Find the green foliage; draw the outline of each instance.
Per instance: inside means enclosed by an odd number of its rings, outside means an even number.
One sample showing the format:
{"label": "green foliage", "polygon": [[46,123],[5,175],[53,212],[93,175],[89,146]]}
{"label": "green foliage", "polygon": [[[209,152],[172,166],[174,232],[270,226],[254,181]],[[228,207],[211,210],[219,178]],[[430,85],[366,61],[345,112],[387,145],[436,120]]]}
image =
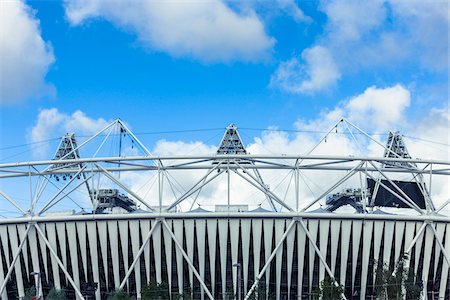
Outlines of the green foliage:
{"label": "green foliage", "polygon": [[109,294],[107,299],[110,300],[131,300],[131,298],[125,291],[121,289],[117,289]]}
{"label": "green foliage", "polygon": [[400,259],[395,268],[394,271],[389,269],[389,266],[385,263],[377,262],[377,265],[375,273],[375,295],[377,300],[392,300],[409,299],[407,300],[419,299],[422,293],[423,286],[421,280],[416,277],[412,268],[406,268],[406,261],[407,257],[405,256]]}
{"label": "green foliage", "polygon": [[31,300],[33,295],[34,297],[36,294],[36,290],[34,286],[32,287],[31,287],[25,291],[25,296],[21,299],[24,300]]}
{"label": "green foliage", "polygon": [[48,300],[67,300],[65,292],[62,290],[57,289],[53,288],[49,291],[49,293],[45,299]]}
{"label": "green foliage", "polygon": [[342,294],[343,296],[344,290],[343,285],[338,284],[336,280],[327,275],[326,275],[324,279],[322,280],[320,284],[320,288],[318,292],[319,299],[326,300],[338,300],[343,299]]}
{"label": "green foliage", "polygon": [[[141,289],[141,296],[143,300],[165,299],[169,299],[169,287],[167,283],[163,282],[159,283],[153,282],[149,282],[148,284]],[[185,299],[184,296],[183,299]]]}

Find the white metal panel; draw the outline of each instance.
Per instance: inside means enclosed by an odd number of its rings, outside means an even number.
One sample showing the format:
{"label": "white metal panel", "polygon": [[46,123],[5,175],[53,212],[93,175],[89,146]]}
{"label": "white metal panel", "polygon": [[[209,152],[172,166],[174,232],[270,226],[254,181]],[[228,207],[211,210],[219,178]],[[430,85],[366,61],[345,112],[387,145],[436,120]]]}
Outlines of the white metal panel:
{"label": "white metal panel", "polygon": [[78,237],[81,254],[83,268],[85,276],[84,280],[87,282],[87,252],[86,243],[87,239],[86,232],[86,226],[85,222],[76,222],[76,226]]}
{"label": "white metal panel", "polygon": [[[439,259],[442,253],[442,251],[437,241],[435,239],[435,251],[434,276],[433,280],[436,281],[436,276],[438,265]],[[445,228],[445,224],[443,223],[436,223],[436,229],[437,237],[436,237],[443,245],[444,232]]]}
{"label": "white metal panel", "polygon": [[[28,237],[30,248],[30,252],[32,263],[32,268],[31,272],[40,272],[40,268],[38,250],[38,245],[36,237],[36,230],[34,226],[31,226],[31,228],[29,232]],[[40,294],[42,294],[42,280],[40,275],[39,277],[39,286]],[[0,265],[0,269],[1,269],[3,265],[1,262]],[[2,277],[0,273],[0,280],[5,277]],[[6,293],[4,293],[3,296],[6,296]],[[1,281],[0,281],[0,285],[1,285]]]}
{"label": "white metal panel", "polygon": [[[239,262],[238,261],[238,257],[239,235],[239,219],[231,219],[229,220],[230,232],[231,253],[232,265]],[[237,267],[232,267],[232,273],[233,291],[237,292],[237,285],[236,287],[237,279]]]}
{"label": "white metal panel", "polygon": [[80,286],[79,268],[78,257],[77,244],[76,235],[75,222],[69,222],[66,224],[68,239],[68,243],[72,268],[72,277],[76,285],[76,286]]}
{"label": "white metal panel", "polygon": [[[145,247],[144,249],[145,269],[146,278],[146,282],[150,282],[150,264],[151,266],[150,257],[150,245],[151,241],[149,241]],[[140,221],[141,233],[141,239],[144,243],[147,236],[151,229],[150,228],[150,224],[151,224],[149,220],[142,220]]]}
{"label": "white metal panel", "polygon": [[287,265],[287,281],[288,295],[288,299],[290,299],[291,286],[292,276],[292,272],[293,256],[295,237],[295,227],[292,227],[290,231],[286,237]]}
{"label": "white metal panel", "polygon": [[[132,252],[133,258],[134,260],[137,256],[141,245],[139,241],[139,221],[137,220],[133,220],[129,222],[130,230],[130,235],[132,247]],[[140,262],[143,260],[141,254],[141,256],[136,264],[135,263],[134,271],[136,286],[136,290],[138,300],[141,296],[140,297],[141,289],[141,266]]]}
{"label": "white metal panel", "polygon": [[227,248],[228,226],[228,220],[224,219],[219,219],[218,222],[219,245],[220,251],[221,276],[222,290],[222,295],[225,295],[226,291],[226,268]]}
{"label": "white metal panel", "polygon": [[[167,230],[162,230],[163,232],[164,243],[165,249],[165,253],[167,270],[168,282],[169,290],[171,290],[172,284],[172,238],[170,234]],[[167,220],[167,224],[169,225],[169,229],[173,231],[172,222],[171,220]]]}
{"label": "white metal panel", "polygon": [[296,298],[301,299],[302,293],[303,279],[304,259],[305,255],[306,233],[305,233],[303,228],[299,222],[297,222],[297,240],[298,258],[297,256],[298,262],[298,271],[297,292],[298,297]]}
{"label": "white metal panel", "polygon": [[[422,246],[425,233],[425,229],[419,236],[419,237],[416,242],[414,247],[415,251],[415,258],[414,271],[416,275],[417,273],[417,268],[418,270],[420,256],[423,255],[423,251]],[[423,225],[425,223],[421,222],[417,222],[416,225],[416,230],[415,235],[419,234],[418,233],[418,232]]]}
{"label": "white metal panel", "polygon": [[[265,257],[265,262],[267,262],[270,255],[271,255],[272,249],[273,228],[273,220],[269,219],[264,219],[263,221],[264,233],[264,237]],[[270,265],[269,265],[266,270],[265,274],[266,282],[266,296],[268,293],[268,291],[270,279]]]}
{"label": "white metal panel", "polygon": [[262,219],[253,219],[252,222],[253,247],[254,267],[254,275],[255,277],[259,274],[260,270],[261,244],[262,230]]}
{"label": "white metal panel", "polygon": [[[183,258],[181,250],[177,247],[176,248],[177,273],[178,281],[179,293],[182,294],[183,292]],[[173,222],[173,226],[174,234],[176,238],[180,245],[183,245],[183,220],[181,219],[174,219]]]}
{"label": "white metal panel", "polygon": [[313,244],[317,244],[317,237],[318,227],[319,221],[310,219],[309,221],[308,219],[308,231],[309,231],[312,238],[312,240],[309,240],[309,288],[309,292],[311,292],[313,283],[314,265],[316,253]]}
{"label": "white metal panel", "polygon": [[[199,274],[203,281],[205,281],[205,263],[206,255],[205,251],[206,235],[206,220],[202,219],[198,219],[200,220],[196,220],[196,230],[198,255],[199,269]],[[201,287],[201,299],[203,300],[204,298],[204,290],[202,286]]]}
{"label": "white metal panel", "polygon": [[427,225],[426,229],[425,230],[425,245],[423,252],[424,253],[423,260],[422,281],[424,283],[423,288],[423,295],[427,295],[427,285],[428,277],[430,267],[431,255],[432,247],[434,240],[434,234],[431,228],[429,227],[433,225]]}
{"label": "white metal panel", "polygon": [[[48,223],[45,225],[47,233],[47,238],[51,247],[54,251],[56,254],[57,252],[56,231],[54,223]],[[53,255],[50,255],[51,259],[52,269],[53,279],[53,283],[56,289],[61,289],[61,286],[59,272],[59,266],[56,259]]]}
{"label": "white metal panel", "polygon": [[[194,219],[185,219],[184,222],[185,226],[186,242],[186,247],[188,257],[191,263],[194,264],[194,228],[195,230],[194,223]],[[191,291],[193,288],[193,272],[191,268],[189,268],[189,276]]]}
{"label": "white metal panel", "polygon": [[330,241],[331,243],[330,248],[331,246],[331,270],[334,275],[336,275],[335,271],[337,256],[338,244],[340,235],[340,225],[341,221],[339,220],[331,220],[330,233],[331,237]]}
{"label": "white metal panel", "polygon": [[[448,281],[449,265],[445,258],[443,260],[440,285],[439,294],[439,299],[444,299],[446,291],[446,289],[449,283]],[[450,254],[450,226],[447,222],[446,228],[445,239],[445,249],[447,254]]]}
{"label": "white metal panel", "polygon": [[[411,221],[407,221],[409,222],[406,222],[405,231],[405,236],[404,251],[406,251],[410,245],[414,238],[415,224],[415,223]],[[405,268],[408,269],[409,269],[411,259],[406,259],[405,262]]]}
{"label": "white metal panel", "polygon": [[162,268],[161,263],[162,260],[161,255],[162,248],[161,241],[161,225],[160,223],[156,224],[157,220],[153,220],[152,219],[151,224],[152,227],[156,226],[151,237],[153,242],[153,251],[155,268],[156,278],[157,283],[161,283],[162,281],[162,276],[161,272]]}
{"label": "white metal panel", "polygon": [[[28,255],[27,242],[27,238],[25,238],[25,242],[22,248],[22,252],[24,259],[26,274],[28,274],[30,273],[28,263]],[[17,230],[19,234],[19,239],[22,240],[25,236],[26,229],[28,225],[29,224],[18,224],[17,226]],[[29,276],[25,276],[28,278],[29,278]]]}
{"label": "white metal panel", "polygon": [[[3,264],[0,260],[0,286],[3,285],[4,279],[6,274],[8,270],[3,270]],[[7,293],[6,288],[5,288],[1,296],[1,299],[3,300],[7,300]],[[6,226],[0,226],[0,232],[6,232]],[[37,254],[36,247],[35,249],[35,256],[32,256],[36,258],[38,257]],[[2,244],[3,242],[3,237],[4,236],[0,235],[0,239],[2,239]],[[30,241],[30,248],[31,246],[31,239]],[[8,260],[7,258],[6,260]],[[38,268],[37,270],[39,270]],[[34,263],[34,260],[33,261]]]}
{"label": "white metal panel", "polygon": [[[16,282],[19,295],[19,297],[24,297],[25,293],[24,292],[24,287],[22,277],[22,270],[19,258],[15,263],[14,267],[16,276]],[[18,251],[18,247],[20,242],[18,241],[16,225],[8,225],[8,232],[10,240],[12,254],[14,258],[14,256]]]}
{"label": "white metal panel", "polygon": [[346,276],[347,266],[349,251],[351,227],[352,221],[347,220],[343,220],[341,224],[342,227],[341,232],[341,257],[340,278],[340,284],[344,285],[345,287]]}
{"label": "white metal panel", "polygon": [[112,260],[112,265],[114,281],[114,287],[117,288],[120,286],[120,280],[119,261],[118,244],[119,246],[118,235],[117,221],[108,221],[108,230],[110,242],[110,248]]}
{"label": "white metal panel", "polygon": [[[90,251],[91,265],[93,276],[94,282],[100,283],[99,268],[98,248],[97,233],[96,222],[87,222],[86,225],[87,225],[87,229],[89,244]],[[96,293],[96,299],[100,299],[101,295],[100,294],[100,288],[97,288]],[[79,288],[79,284],[77,287]]]}
{"label": "white metal panel", "polygon": [[210,263],[211,287],[211,292],[214,296],[215,286],[215,275],[216,253],[216,249],[217,227],[217,219],[207,219],[208,242],[209,255]]}
{"label": "white metal panel", "polygon": [[[66,242],[66,238],[65,223],[63,222],[57,222],[56,225],[56,231],[58,236],[59,244],[61,251],[62,260],[63,264],[66,268],[67,270],[67,255]],[[66,279],[64,275],[63,281],[64,279],[65,283],[66,285],[67,283],[67,277]]]}
{"label": "white metal panel", "polygon": [[[281,246],[277,251],[275,259],[276,259],[276,300],[280,299],[281,290],[281,271],[283,252],[283,246]],[[275,222],[275,247],[277,246],[280,241],[285,231],[285,220],[283,219],[276,219]]]}
{"label": "white metal panel", "polygon": [[356,273],[357,261],[358,257],[359,247],[361,240],[362,221],[356,220],[355,219],[352,223],[352,290],[353,292],[355,288],[354,286]]}
{"label": "white metal panel", "polygon": [[250,249],[250,240],[251,224],[251,220],[249,219],[242,219],[241,222],[242,247],[242,258],[243,264],[242,268],[243,274],[244,295],[247,293],[248,281],[249,259]]}
{"label": "white metal panel", "polygon": [[[381,241],[383,232],[384,222],[379,220],[375,220],[377,221],[374,221],[374,257],[373,257],[375,261],[374,268],[376,268],[377,264],[378,263],[380,259]],[[376,276],[373,276],[372,284],[375,284]]]}
{"label": "white metal panel", "polygon": [[[320,247],[319,249],[322,256],[326,260],[328,244],[328,238],[329,232],[330,220],[325,219],[321,219],[319,222],[319,226],[320,232],[319,231],[320,237]],[[320,282],[324,279],[325,275],[325,267],[321,260],[320,262],[319,260],[319,282]]]}
{"label": "white metal panel", "polygon": [[118,223],[119,231],[120,235],[120,239],[122,252],[122,256],[124,264],[125,273],[125,275],[128,270],[129,266],[128,256],[129,258],[129,253],[128,234],[129,236],[128,227],[128,221],[126,220],[119,220]]}
{"label": "white metal panel", "polygon": [[385,222],[384,235],[384,239],[383,258],[383,262],[388,264],[389,266],[391,256],[392,244],[394,233],[394,227],[395,225],[393,221],[387,221]]}
{"label": "white metal panel", "polygon": [[394,255],[395,263],[399,262],[400,258],[400,254],[403,237],[404,236],[405,222],[401,221],[396,221],[395,226],[395,238]]}
{"label": "white metal panel", "polygon": [[7,257],[5,258],[7,265],[8,269],[9,268],[11,261],[10,262],[9,251],[9,242],[8,244],[9,237],[8,239],[7,225],[4,225],[0,227],[0,234],[2,245],[4,252]]}
{"label": "white metal panel", "polygon": [[374,221],[365,221],[365,222],[363,226],[363,238],[362,261],[361,284],[361,295],[360,299],[364,300],[366,296],[366,291],[368,272],[370,253],[371,244],[372,240],[373,222]]}
{"label": "white metal panel", "polygon": [[[108,272],[109,268],[107,260],[107,234],[108,236],[107,229],[107,225],[106,221],[97,221],[97,225],[99,233],[99,239],[100,247],[103,263],[103,268],[104,272]],[[109,287],[109,280],[107,274],[105,274],[106,284],[108,290]]]}

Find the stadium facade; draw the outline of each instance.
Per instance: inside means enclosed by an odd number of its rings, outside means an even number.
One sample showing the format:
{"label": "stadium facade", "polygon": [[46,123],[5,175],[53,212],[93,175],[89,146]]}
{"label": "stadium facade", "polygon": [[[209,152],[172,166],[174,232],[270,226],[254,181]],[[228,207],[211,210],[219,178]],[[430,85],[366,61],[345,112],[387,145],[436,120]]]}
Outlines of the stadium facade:
{"label": "stadium facade", "polygon": [[[69,298],[90,299],[105,299],[110,291],[120,288],[139,299],[142,287],[149,282],[167,283],[171,295],[189,295],[195,299],[309,299],[327,275],[344,286],[344,299],[373,299],[376,288],[375,272],[378,262],[384,262],[392,271],[405,256],[406,265],[414,271],[416,284],[423,284],[423,299],[450,299],[449,259],[450,255],[450,216],[440,214],[450,201],[435,207],[432,197],[431,178],[438,176],[449,176],[449,161],[414,159],[410,157],[399,134],[390,133],[383,157],[296,155],[249,155],[244,147],[236,127],[232,125],[227,128],[215,155],[154,157],[121,120],[117,120],[79,146],[73,135],[64,135],[53,160],[0,164],[0,178],[6,187],[9,179],[29,181],[32,186],[30,208],[26,209],[5,190],[0,191],[2,202],[17,209],[22,216],[0,219],[0,294],[3,299],[21,298],[32,287],[37,287],[39,296],[45,296],[51,287],[65,290]],[[129,136],[134,146],[145,154],[80,158],[81,149],[98,137],[103,139],[100,145],[111,135],[113,128],[118,128],[120,136]],[[341,176],[325,187],[320,195],[306,201],[300,198],[300,176],[306,170],[316,172],[343,172]],[[204,188],[219,176],[228,179],[228,187],[222,195],[226,204],[218,204],[212,209],[182,205],[200,194]],[[193,170],[205,173],[170,201],[163,198],[164,172],[188,171]],[[129,187],[123,177],[126,172],[152,172],[156,174],[158,191],[154,203],[150,203],[138,192]],[[230,174],[237,176],[265,197],[265,206],[252,207],[243,203],[232,203]],[[293,173],[293,199],[289,202],[264,181],[264,170],[286,170]],[[79,213],[65,212],[56,213],[51,210],[81,189],[86,191],[93,210]],[[355,176],[361,178],[359,187],[342,190],[341,186]],[[109,189],[94,188],[97,178],[108,179]],[[359,128],[342,119],[328,133],[344,122],[347,127]],[[45,191],[48,184],[58,188],[48,196]],[[411,174],[411,180],[403,179]]]}

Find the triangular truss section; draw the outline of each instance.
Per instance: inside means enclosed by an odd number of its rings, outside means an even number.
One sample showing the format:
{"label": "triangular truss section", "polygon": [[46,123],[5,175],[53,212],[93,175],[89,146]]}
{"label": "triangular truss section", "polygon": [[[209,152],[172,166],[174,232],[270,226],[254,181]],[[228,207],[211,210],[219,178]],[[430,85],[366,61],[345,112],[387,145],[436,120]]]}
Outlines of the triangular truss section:
{"label": "triangular truss section", "polygon": [[[69,133],[62,136],[62,137],[55,154],[53,160],[71,160],[80,158],[78,148],[77,142],[74,133]],[[70,168],[74,166],[73,163],[59,163],[57,164],[53,164],[50,169],[59,169]],[[64,180],[73,172],[69,172],[67,173],[61,174]],[[59,181],[59,177],[57,175],[53,175],[58,181]]]}
{"label": "triangular truss section", "polygon": [[244,146],[241,138],[238,132],[237,128],[234,124],[230,124],[226,129],[226,131],[223,137],[219,147],[217,151],[217,154],[224,155],[232,155],[247,154],[247,152]]}
{"label": "triangular truss section", "polygon": [[[389,158],[401,158],[410,159],[411,157],[409,153],[401,135],[397,132],[389,132],[389,136],[387,141],[386,148],[384,153],[384,157]],[[395,161],[397,162],[385,162],[384,165],[387,168],[415,168],[416,166],[415,164],[407,162]]]}

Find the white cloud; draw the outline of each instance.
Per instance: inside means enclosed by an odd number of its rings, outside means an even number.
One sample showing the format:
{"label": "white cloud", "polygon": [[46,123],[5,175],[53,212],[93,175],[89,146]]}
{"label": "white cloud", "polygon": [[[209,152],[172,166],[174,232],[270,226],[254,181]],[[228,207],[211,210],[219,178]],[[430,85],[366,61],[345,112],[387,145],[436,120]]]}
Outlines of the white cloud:
{"label": "white cloud", "polygon": [[[327,18],[324,28],[324,33],[317,37],[313,45],[306,49],[303,53],[319,48],[324,52],[331,53],[340,60],[334,60],[332,76],[324,77],[328,80],[317,81],[324,84],[312,84],[316,81],[311,79],[311,86],[316,87],[316,91],[325,90],[339,80],[340,75],[354,74],[362,70],[370,70],[383,68],[395,72],[404,67],[412,67],[421,71],[428,71],[439,74],[443,72],[447,76],[449,64],[449,30],[450,8],[447,1],[414,1],[392,0],[387,1],[375,0],[366,1],[348,0],[334,0],[330,1],[322,1],[319,7],[325,14]],[[280,63],[279,67],[273,76],[271,83],[285,91],[292,93],[306,93],[314,89],[301,88],[301,84],[305,81],[305,74],[311,74],[307,66],[313,64],[307,56],[298,57],[294,56],[291,60]],[[324,64],[319,61],[315,64],[323,68]],[[278,78],[282,80],[273,80]]]}
{"label": "white cloud", "polygon": [[39,20],[35,17],[34,12],[31,8],[21,1],[0,1],[0,104],[12,104],[24,101],[33,98],[39,98],[54,94],[54,88],[45,82],[45,76],[49,68],[55,60],[51,46],[43,40],[41,36]]}
{"label": "white cloud", "polygon": [[[89,117],[82,111],[78,110],[71,114],[61,112],[56,108],[49,109],[44,109],[40,111],[35,125],[29,130],[28,136],[28,140],[33,143],[47,140],[56,136],[61,136],[67,133],[75,133],[78,135],[91,135],[98,132],[108,124],[108,122],[102,118],[93,119]],[[33,153],[36,157],[41,158],[48,154],[49,143],[45,143],[40,147],[35,149]]]}
{"label": "white cloud", "polygon": [[265,32],[263,24],[253,10],[248,10],[244,13],[235,12],[220,0],[198,1],[190,2],[168,1],[118,1],[96,0],[79,0],[66,2],[66,15],[72,25],[79,25],[90,19],[101,18],[109,21],[119,28],[136,34],[139,41],[148,48],[164,52],[176,57],[190,57],[203,62],[228,62],[236,60],[251,62],[267,58],[274,43],[274,39],[268,36]]}
{"label": "white cloud", "polygon": [[280,8],[293,18],[296,22],[306,22],[308,23],[312,21],[312,19],[304,13],[294,0],[277,0],[277,2]]}
{"label": "white cloud", "polygon": [[334,84],[341,76],[336,64],[330,52],[326,48],[319,46],[315,46],[315,47],[304,50],[301,56],[301,60],[295,57],[285,62],[282,62],[271,79],[271,86],[280,88],[293,93],[307,93],[314,92],[328,88]]}

